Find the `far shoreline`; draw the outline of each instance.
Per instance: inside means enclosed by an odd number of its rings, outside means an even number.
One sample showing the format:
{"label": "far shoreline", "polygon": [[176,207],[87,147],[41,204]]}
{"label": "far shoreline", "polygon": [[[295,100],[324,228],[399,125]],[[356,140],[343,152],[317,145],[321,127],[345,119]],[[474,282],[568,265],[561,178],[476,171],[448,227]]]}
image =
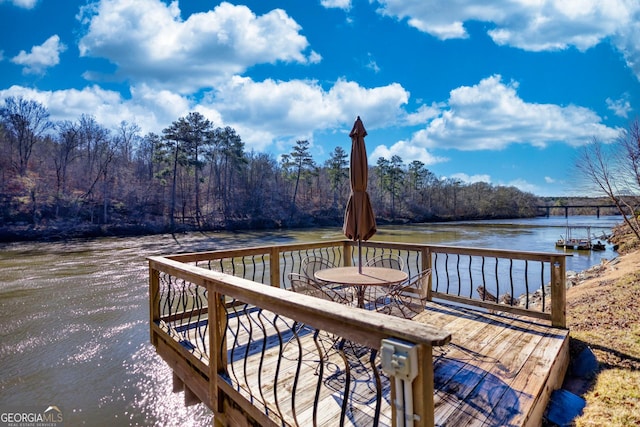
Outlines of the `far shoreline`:
{"label": "far shoreline", "polygon": [[[295,229],[311,229],[325,227],[342,227],[342,218],[326,218],[312,218],[284,223],[273,221],[230,221],[226,224],[213,227],[198,227],[179,224],[172,229],[168,225],[151,223],[139,224],[100,224],[76,223],[65,221],[53,222],[42,225],[24,224],[12,224],[0,226],[0,243],[35,242],[56,242],[77,239],[91,239],[107,237],[129,237],[150,236],[164,234],[180,234],[196,232],[214,233],[219,232],[294,230]],[[418,224],[443,224],[455,222],[476,223],[480,224],[484,221],[531,219],[540,218],[550,218],[542,215],[527,217],[498,217],[476,218],[422,218],[411,220],[404,218],[392,220],[376,218],[377,226],[397,225],[395,226]],[[590,215],[573,215],[573,217],[584,217]],[[559,214],[553,217],[562,218]]]}

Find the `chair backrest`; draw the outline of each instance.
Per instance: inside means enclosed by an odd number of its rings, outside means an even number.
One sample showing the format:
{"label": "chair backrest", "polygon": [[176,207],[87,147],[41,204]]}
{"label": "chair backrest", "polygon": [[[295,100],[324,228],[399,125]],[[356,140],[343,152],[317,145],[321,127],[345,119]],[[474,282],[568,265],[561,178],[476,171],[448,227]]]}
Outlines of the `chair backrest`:
{"label": "chair backrest", "polygon": [[431,269],[426,269],[401,283],[394,285],[388,292],[388,296],[382,299],[376,300],[376,311],[386,314],[407,319],[411,319],[424,310],[427,301],[428,291],[428,279],[431,273]]}
{"label": "chair backrest", "polygon": [[337,291],[327,284],[320,283],[313,279],[301,274],[294,273],[290,273],[289,278],[291,285],[291,289],[296,292],[339,303],[346,304],[350,304],[351,300],[348,295],[343,294]]}
{"label": "chair backrest", "polygon": [[366,266],[377,267],[383,267],[401,270],[403,270],[405,265],[404,260],[398,255],[394,255],[389,254],[385,255],[379,255],[372,258],[368,260],[365,264]]}
{"label": "chair backrest", "polygon": [[315,273],[320,270],[323,269],[335,267],[333,263],[326,259],[318,256],[308,256],[303,259],[301,263],[301,273],[309,278],[315,279]]}
{"label": "chair backrest", "polygon": [[403,292],[415,293],[417,297],[424,301],[428,295],[428,280],[431,273],[431,269],[426,269],[421,272],[409,278],[407,284],[403,288]]}
{"label": "chair backrest", "polygon": [[426,300],[428,295],[429,287],[429,278],[431,274],[431,269],[427,269],[420,272],[416,280],[418,281],[417,285],[419,285],[420,292],[419,293],[422,300]]}
{"label": "chair backrest", "polygon": [[304,275],[294,273],[290,273],[289,278],[291,286],[291,290],[295,292],[309,295],[313,295],[317,293],[317,291],[308,277]]}

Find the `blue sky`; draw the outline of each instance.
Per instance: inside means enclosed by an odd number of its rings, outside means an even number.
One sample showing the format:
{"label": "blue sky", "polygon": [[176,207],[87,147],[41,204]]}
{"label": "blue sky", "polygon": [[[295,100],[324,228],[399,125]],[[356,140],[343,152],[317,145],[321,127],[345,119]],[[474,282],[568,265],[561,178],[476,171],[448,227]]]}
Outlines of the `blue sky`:
{"label": "blue sky", "polygon": [[418,159],[439,177],[514,186],[541,196],[581,195],[573,175],[577,151],[595,138],[609,143],[640,114],[640,3],[636,0],[489,0],[309,0],[225,2],[208,1],[114,0],[85,1],[63,0],[0,0],[0,98],[17,95],[36,100],[48,107],[53,120],[77,120],[81,114],[91,114],[103,125],[115,129],[122,120],[138,123],[143,133],[158,132],[190,111],[199,111],[217,126],[233,126],[241,136],[248,150],[263,151],[278,155],[290,151],[295,140],[309,139],[315,160],[322,164],[337,145],[350,149],[348,134],[357,115],[361,116],[369,135],[366,140],[371,165],[380,157],[400,156],[406,164]]}

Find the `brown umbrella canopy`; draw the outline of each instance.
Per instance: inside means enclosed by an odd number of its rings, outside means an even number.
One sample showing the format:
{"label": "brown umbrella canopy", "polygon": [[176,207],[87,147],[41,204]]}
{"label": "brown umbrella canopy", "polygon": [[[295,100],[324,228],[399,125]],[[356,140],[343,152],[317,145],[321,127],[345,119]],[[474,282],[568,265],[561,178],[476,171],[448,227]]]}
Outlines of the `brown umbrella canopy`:
{"label": "brown umbrella canopy", "polygon": [[350,170],[351,192],[347,203],[344,220],[343,231],[346,237],[352,240],[365,241],[372,237],[377,232],[375,218],[367,190],[368,172],[368,164],[364,139],[367,133],[359,116],[358,116],[351,131],[350,136],[352,140],[352,146],[350,162]]}

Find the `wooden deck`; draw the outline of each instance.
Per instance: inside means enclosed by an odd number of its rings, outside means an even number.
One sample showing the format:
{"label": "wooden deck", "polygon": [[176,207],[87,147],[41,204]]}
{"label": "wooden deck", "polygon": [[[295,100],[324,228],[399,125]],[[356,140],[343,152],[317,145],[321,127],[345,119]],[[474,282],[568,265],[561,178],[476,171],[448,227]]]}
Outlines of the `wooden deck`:
{"label": "wooden deck", "polygon": [[[285,279],[289,273],[300,273],[301,261],[311,254],[329,259],[338,265],[352,265],[353,241],[337,241],[208,252],[150,258],[149,290],[151,342],[174,372],[174,391],[185,390],[185,404],[204,402],[215,414],[213,422],[216,427],[239,425],[305,426],[309,425],[386,426],[403,425],[403,412],[417,420],[413,425],[441,426],[540,426],[552,391],[561,387],[569,362],[565,309],[565,255],[395,243],[365,243],[372,256],[383,251],[401,254],[410,275],[431,268],[425,311],[411,321],[289,291]],[[384,372],[378,353],[383,342],[393,341],[391,358],[403,357],[402,349],[411,349],[418,363],[416,377],[402,380],[405,371],[390,362],[391,377]],[[519,304],[503,305],[475,292],[478,282],[496,295],[525,293]],[[408,407],[399,405],[404,386]]]}
{"label": "wooden deck", "polygon": [[[512,317],[430,301],[424,313],[417,316],[414,321],[441,327],[452,334],[451,344],[434,348],[435,426],[525,426],[538,424],[547,405],[550,393],[561,385],[568,365],[568,331]],[[337,425],[345,398],[341,390],[346,378],[345,366],[350,370],[351,390],[346,399],[349,410],[344,421],[346,426],[368,426],[374,424],[375,406],[380,404],[379,426],[392,426],[389,377],[378,369],[373,369],[371,364],[380,365],[379,357],[371,361],[369,350],[345,347],[346,365],[340,352],[329,349],[327,362],[319,364],[319,355],[332,346],[327,336],[317,341],[326,347],[319,352],[311,333],[302,331],[298,337],[300,345],[278,345],[276,331],[272,326],[265,335],[273,342],[264,356],[259,352],[244,352],[250,345],[245,334],[231,322],[230,330],[239,329],[239,334],[227,337],[229,348],[242,348],[230,356],[228,384],[247,399],[256,403],[255,397],[262,393],[267,401],[280,402],[280,406],[265,407],[257,404],[258,408],[276,421],[283,419],[287,425],[313,425],[314,417],[316,425]],[[381,396],[376,396],[376,380],[380,381]],[[283,329],[291,322],[281,319]],[[255,388],[260,382],[262,391]],[[381,372],[377,380],[375,371]]]}

